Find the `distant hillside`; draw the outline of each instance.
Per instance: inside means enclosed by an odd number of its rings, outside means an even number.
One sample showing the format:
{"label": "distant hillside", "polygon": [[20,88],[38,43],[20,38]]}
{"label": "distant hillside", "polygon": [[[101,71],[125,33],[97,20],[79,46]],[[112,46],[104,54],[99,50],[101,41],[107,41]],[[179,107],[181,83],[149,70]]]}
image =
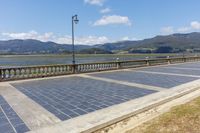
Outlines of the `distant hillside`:
{"label": "distant hillside", "polygon": [[[181,52],[185,51],[194,52],[200,52],[200,33],[194,32],[195,33],[181,34],[175,34],[164,36],[157,36],[153,38],[141,40],[139,41],[123,41],[114,43],[98,44],[93,46],[83,45],[75,45],[75,49],[77,53],[82,53],[86,54],[95,53],[101,53],[101,54],[105,53],[109,53],[127,51],[130,53],[141,53],[172,52]],[[44,53],[48,54],[53,53],[70,53],[72,49],[72,48],[71,44],[59,44],[52,42],[43,42],[36,40],[10,40],[6,41],[0,41],[0,53],[3,54],[38,54]]]}
{"label": "distant hillside", "polygon": [[123,41],[119,42],[112,43],[98,44],[93,47],[104,49],[111,51],[116,50],[122,50],[133,47],[137,44],[138,41]]}
{"label": "distant hillside", "polygon": [[160,47],[170,47],[174,49],[184,50],[189,49],[194,49],[199,50],[200,48],[200,33],[194,32],[195,33],[181,34],[176,34],[164,36],[157,36],[153,38],[141,40],[142,41],[126,41],[114,43],[109,43],[101,45],[96,45],[96,47],[109,50],[122,50],[139,49],[143,49],[141,50],[148,49],[156,49]]}
{"label": "distant hillside", "polygon": [[[15,54],[30,54],[47,53],[45,54],[52,53],[67,53],[71,51],[72,50],[72,46],[71,45],[63,44],[63,45],[52,42],[43,42],[36,40],[10,40],[6,41],[0,41],[0,52],[1,54],[5,53],[6,54],[10,53]],[[80,45],[76,45],[75,47],[76,51],[82,50],[83,49],[87,49],[91,47],[92,46]]]}
{"label": "distant hillside", "polygon": [[153,48],[163,46],[169,46],[175,48],[200,48],[200,33],[190,33],[188,34],[176,34],[165,36],[157,36],[153,38],[149,39],[146,39],[142,41],[138,41],[136,45],[135,43],[135,47],[140,47]]}

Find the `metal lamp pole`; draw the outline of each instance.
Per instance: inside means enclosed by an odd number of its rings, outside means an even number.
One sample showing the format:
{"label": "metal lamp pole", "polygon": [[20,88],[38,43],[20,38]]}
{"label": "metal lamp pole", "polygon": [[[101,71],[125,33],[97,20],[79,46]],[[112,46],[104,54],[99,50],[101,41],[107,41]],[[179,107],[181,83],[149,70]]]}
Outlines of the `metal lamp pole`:
{"label": "metal lamp pole", "polygon": [[79,20],[78,19],[78,15],[74,15],[73,17],[72,15],[72,55],[73,59],[72,62],[74,66],[75,64],[75,52],[74,39],[74,24],[78,24]]}

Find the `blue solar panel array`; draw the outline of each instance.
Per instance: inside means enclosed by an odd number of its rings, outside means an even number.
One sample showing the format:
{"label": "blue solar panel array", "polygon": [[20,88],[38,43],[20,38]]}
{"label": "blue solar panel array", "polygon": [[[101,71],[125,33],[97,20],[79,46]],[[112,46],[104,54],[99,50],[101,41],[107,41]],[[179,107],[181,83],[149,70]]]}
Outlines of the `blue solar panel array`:
{"label": "blue solar panel array", "polygon": [[[146,71],[160,72],[167,73],[180,74],[191,75],[200,76],[200,67],[199,70],[192,70],[192,68],[190,69],[182,69],[176,68],[178,69],[175,68],[161,67],[157,68],[150,68],[142,69]],[[172,66],[170,67],[174,67],[176,66]]]}
{"label": "blue solar panel array", "polygon": [[[65,78],[61,78],[33,81],[11,84],[26,95],[49,111],[62,120],[66,120],[101,109],[114,105],[122,103],[130,100],[148,95],[156,92],[156,91],[138,88],[119,84],[115,83],[111,83],[98,80],[84,78],[78,77],[69,77]],[[132,70],[134,71],[120,71],[100,73],[90,74],[92,76],[113,79],[121,81],[126,81],[132,83],[137,83],[154,86],[168,88],[174,87],[180,85],[184,83],[190,82],[199,79],[195,77],[182,76],[155,74],[140,72]],[[149,72],[153,71],[158,72],[170,73],[191,75],[192,74],[196,75],[200,75],[200,71],[196,70],[182,70],[169,68],[165,67],[146,68],[139,70],[149,71]],[[186,64],[172,65],[175,67],[185,67],[198,68],[200,65],[200,63],[189,63],[191,64]]]}
{"label": "blue solar panel array", "polygon": [[29,129],[21,119],[5,100],[1,95],[0,98],[0,133],[24,133],[28,131],[29,131]]}
{"label": "blue solar panel array", "polygon": [[[91,76],[93,76],[107,78],[124,81],[138,83],[142,84],[155,86],[160,87],[169,88],[174,87],[178,85],[192,81],[198,79],[196,78],[190,77],[174,76],[168,75],[156,74],[152,74],[139,72],[132,70],[134,71],[123,71],[113,72],[105,73],[91,74]],[[158,68],[150,68],[156,70],[160,68]],[[164,72],[163,70],[162,72]]]}
{"label": "blue solar panel array", "polygon": [[107,82],[77,77],[70,77],[66,78],[63,78],[47,80],[19,83],[11,84],[25,94],[38,103],[46,109],[62,120],[65,120],[91,112],[104,108],[117,104],[121,103],[156,92],[156,91],[149,90],[117,84],[109,83]]}
{"label": "blue solar panel array", "polygon": [[171,66],[174,67],[187,68],[200,68],[200,62],[193,62],[189,63],[177,64],[169,65],[170,68]]}

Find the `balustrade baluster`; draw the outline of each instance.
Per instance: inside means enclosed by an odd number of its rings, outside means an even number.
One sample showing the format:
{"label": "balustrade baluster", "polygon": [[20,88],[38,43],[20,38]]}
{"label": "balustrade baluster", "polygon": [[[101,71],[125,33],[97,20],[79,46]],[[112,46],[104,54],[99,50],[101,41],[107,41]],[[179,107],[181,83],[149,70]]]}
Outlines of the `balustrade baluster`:
{"label": "balustrade baluster", "polygon": [[53,67],[53,75],[56,75],[56,67],[57,66]]}
{"label": "balustrade baluster", "polygon": [[11,78],[11,69],[8,69],[8,78]]}
{"label": "balustrade baluster", "polygon": [[23,68],[21,68],[20,71],[20,76],[21,74],[20,78],[23,78],[24,77],[23,72]]}
{"label": "balustrade baluster", "polygon": [[27,68],[27,77],[31,78],[29,77],[31,77],[31,73],[30,68]]}
{"label": "balustrade baluster", "polygon": [[39,76],[41,76],[41,68],[40,66],[37,70],[38,77]]}
{"label": "balustrade baluster", "polygon": [[53,76],[54,74],[55,69],[53,65],[52,68],[52,72],[51,70],[52,74]]}
{"label": "balustrade baluster", "polygon": [[44,67],[39,68],[41,69],[41,76],[45,75],[44,74]]}
{"label": "balustrade baluster", "polygon": [[60,71],[60,66],[57,66],[57,72],[59,75]]}
{"label": "balustrade baluster", "polygon": [[0,67],[0,81],[2,81],[3,80],[2,75],[2,69]]}
{"label": "balustrade baluster", "polygon": [[63,73],[66,73],[64,74],[68,73],[67,66],[63,66]]}
{"label": "balustrade baluster", "polygon": [[46,78],[47,74],[47,66],[45,66],[44,69],[44,75]]}
{"label": "balustrade baluster", "polygon": [[46,69],[46,74],[48,77],[49,73],[49,66],[47,66]]}
{"label": "balustrade baluster", "polygon": [[61,65],[60,67],[60,73],[62,74],[63,73],[63,69]]}
{"label": "balustrade baluster", "polygon": [[24,68],[24,78],[25,78],[29,77],[27,75],[27,68]]}
{"label": "balustrade baluster", "polygon": [[13,78],[16,78],[17,72],[16,73],[17,69],[13,68]]}
{"label": "balustrade baluster", "polygon": [[3,72],[3,79],[6,79],[6,69],[4,69]]}
{"label": "balustrade baluster", "polygon": [[60,66],[60,72],[62,75],[63,71],[63,66]]}
{"label": "balustrade baluster", "polygon": [[47,75],[45,73],[45,67],[42,67],[42,76],[43,76]]}

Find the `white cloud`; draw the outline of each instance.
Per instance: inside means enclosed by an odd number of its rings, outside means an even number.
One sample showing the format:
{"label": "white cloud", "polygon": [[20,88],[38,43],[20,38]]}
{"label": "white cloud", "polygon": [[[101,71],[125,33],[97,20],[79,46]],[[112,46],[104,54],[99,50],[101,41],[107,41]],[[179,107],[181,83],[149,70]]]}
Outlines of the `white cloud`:
{"label": "white cloud", "polygon": [[135,38],[131,38],[127,36],[125,36],[120,39],[123,41],[135,41],[139,39]]}
{"label": "white cloud", "polygon": [[100,9],[100,13],[102,13],[102,14],[111,12],[111,9],[109,8],[105,8],[101,10]]}
{"label": "white cloud", "polygon": [[170,34],[174,33],[174,28],[172,26],[169,26],[161,28],[161,32],[164,34]]}
{"label": "white cloud", "polygon": [[[33,31],[29,31],[31,32],[15,33],[1,33],[2,36],[7,39],[34,39],[46,42],[49,41],[55,42],[61,44],[71,44],[71,36],[67,35],[63,36],[57,36],[52,33],[53,32],[49,32],[42,34],[37,33],[39,32]],[[87,45],[100,44],[110,42],[110,40],[105,36],[99,36],[101,37],[95,36],[85,36],[83,37],[76,37],[75,40],[75,44],[83,44]]]}
{"label": "white cloud", "polygon": [[200,22],[196,21],[192,21],[189,26],[185,27],[178,28],[177,31],[180,32],[188,32],[196,30],[200,30]]}
{"label": "white cloud", "polygon": [[191,23],[190,21],[190,25],[183,27],[182,27],[175,29],[171,26],[165,27],[162,28],[161,31],[163,34],[170,34],[176,32],[183,33],[195,31],[200,30],[200,22],[196,21],[192,21]]}
{"label": "white cloud", "polygon": [[105,0],[84,0],[84,2],[88,4],[102,6],[104,4]]}
{"label": "white cloud", "polygon": [[12,39],[34,39],[43,41],[47,41],[51,38],[55,38],[54,37],[52,32],[48,32],[43,34],[40,34],[35,31],[31,31],[26,33],[25,32],[21,33],[2,33],[2,36],[5,36]]}
{"label": "white cloud", "polygon": [[96,26],[102,26],[114,24],[122,24],[130,26],[132,25],[128,17],[126,16],[112,15],[110,16],[104,16],[100,19],[96,21],[93,25]]}
{"label": "white cloud", "polygon": [[[103,36],[98,37],[96,36],[87,36],[85,37],[79,37],[75,38],[75,44],[84,44],[88,45],[101,44],[106,43],[110,41],[107,37]],[[66,37],[61,37],[57,38],[57,41],[56,42],[60,44],[71,44],[71,36],[64,36]]]}
{"label": "white cloud", "polygon": [[121,39],[124,41],[129,40],[131,39],[127,36],[126,36]]}
{"label": "white cloud", "polygon": [[196,21],[192,21],[190,25],[194,30],[200,30],[200,22]]}
{"label": "white cloud", "polygon": [[180,27],[182,28],[178,28],[177,31],[182,33],[187,32],[191,30],[191,27]]}

